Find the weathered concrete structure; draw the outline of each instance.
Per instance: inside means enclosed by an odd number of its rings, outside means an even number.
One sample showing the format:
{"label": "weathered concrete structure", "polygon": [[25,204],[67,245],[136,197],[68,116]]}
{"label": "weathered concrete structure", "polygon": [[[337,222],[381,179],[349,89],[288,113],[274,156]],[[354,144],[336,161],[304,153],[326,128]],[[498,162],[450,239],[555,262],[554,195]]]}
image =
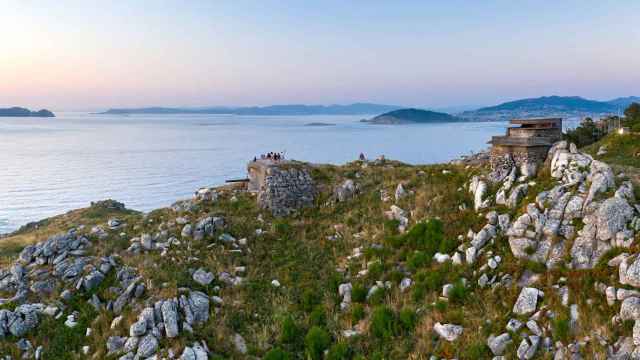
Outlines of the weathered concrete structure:
{"label": "weathered concrete structure", "polygon": [[247,186],[248,191],[257,193],[257,198],[258,204],[261,208],[270,210],[274,216],[286,216],[298,209],[306,207],[313,206],[316,193],[316,188],[313,180],[306,165],[300,163],[289,161],[257,160],[248,164],[248,176],[249,180]]}
{"label": "weathered concrete structure", "polygon": [[489,143],[492,145],[490,157],[491,168],[498,171],[502,169],[510,169],[515,165],[519,170],[522,175],[531,176],[535,175],[539,166],[545,161],[548,152],[551,146],[556,142],[562,139],[562,118],[542,118],[540,119],[513,119],[510,123],[514,125],[521,125],[518,127],[509,127],[505,136],[493,136]]}

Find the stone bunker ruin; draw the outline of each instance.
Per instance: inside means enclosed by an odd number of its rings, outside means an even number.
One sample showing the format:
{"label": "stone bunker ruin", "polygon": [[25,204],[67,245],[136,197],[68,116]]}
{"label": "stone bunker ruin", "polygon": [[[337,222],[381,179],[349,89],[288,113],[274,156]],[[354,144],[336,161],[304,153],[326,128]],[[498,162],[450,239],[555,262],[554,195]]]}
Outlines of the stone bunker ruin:
{"label": "stone bunker ruin", "polygon": [[493,136],[489,143],[492,145],[490,155],[490,162],[491,166],[494,171],[500,171],[500,169],[510,169],[515,165],[523,176],[534,176],[537,172],[538,167],[545,161],[548,151],[554,143],[562,139],[562,118],[533,118],[531,119],[514,119],[509,122],[513,125],[521,125],[518,127],[508,127],[505,136]]}
{"label": "stone bunker ruin", "polygon": [[299,162],[281,160],[277,161],[266,159],[261,159],[250,162],[247,167],[248,175],[247,191],[257,194],[257,201],[259,206],[264,209],[270,210],[274,216],[286,216],[302,208],[313,206],[316,193],[316,187],[309,171],[309,166]]}

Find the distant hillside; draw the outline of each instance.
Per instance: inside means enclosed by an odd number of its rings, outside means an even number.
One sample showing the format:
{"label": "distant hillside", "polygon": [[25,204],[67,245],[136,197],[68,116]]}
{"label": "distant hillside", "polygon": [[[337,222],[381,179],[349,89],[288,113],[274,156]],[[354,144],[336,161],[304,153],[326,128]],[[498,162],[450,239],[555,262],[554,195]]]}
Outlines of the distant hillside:
{"label": "distant hillside", "polygon": [[35,112],[25,108],[17,107],[13,107],[9,108],[0,108],[0,117],[53,117],[55,116],[51,111],[44,109]]}
{"label": "distant hillside", "polygon": [[604,112],[613,111],[615,107],[610,103],[586,99],[581,97],[574,96],[570,97],[558,96],[545,96],[547,97],[531,98],[502,103],[496,106],[486,107],[476,110],[476,112],[518,111],[539,111],[543,110],[552,111],[571,111],[594,112]]}
{"label": "distant hillside", "polygon": [[130,115],[128,114],[221,114],[244,115],[262,115],[266,116],[283,115],[360,115],[381,113],[399,109],[401,106],[363,103],[354,103],[356,104],[342,105],[276,105],[261,107],[217,107],[195,108],[171,108],[163,107],[133,108],[125,109],[121,108],[111,109],[100,114]]}
{"label": "distant hillside", "polygon": [[632,102],[640,103],[640,97],[634,96],[630,96],[628,97],[623,97],[614,99],[607,102],[608,103],[620,109],[621,110],[623,110],[629,106]]}
{"label": "distant hillside", "polygon": [[412,109],[402,109],[389,112],[383,114],[375,117],[369,120],[363,120],[363,122],[374,124],[410,124],[427,123],[450,122],[462,121],[462,119],[453,116],[445,113],[431,111],[411,108]]}

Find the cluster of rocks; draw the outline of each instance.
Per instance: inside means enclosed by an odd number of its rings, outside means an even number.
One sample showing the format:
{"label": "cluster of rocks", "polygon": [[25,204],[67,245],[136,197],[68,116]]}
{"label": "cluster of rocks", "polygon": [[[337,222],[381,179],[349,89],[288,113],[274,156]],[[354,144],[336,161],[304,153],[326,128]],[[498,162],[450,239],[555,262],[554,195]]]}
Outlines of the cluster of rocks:
{"label": "cluster of rocks", "polygon": [[349,200],[355,196],[359,192],[359,188],[355,182],[351,179],[347,179],[341,184],[337,186],[334,190],[333,195],[334,199],[338,202],[344,202]]}
{"label": "cluster of rocks", "polygon": [[487,148],[485,150],[470,154],[471,155],[463,155],[458,159],[450,161],[451,164],[458,165],[469,165],[473,166],[487,164],[490,160],[490,152]]}
{"label": "cluster of rocks", "polygon": [[91,243],[88,238],[79,234],[74,229],[67,233],[53,236],[44,241],[24,248],[11,268],[0,270],[0,291],[14,292],[15,294],[12,298],[0,299],[0,304],[10,302],[20,303],[25,301],[29,292],[49,294],[56,290],[59,283],[70,284],[76,289],[90,290],[99,285],[111,268],[110,259],[96,259],[91,256],[86,256]]}
{"label": "cluster of rocks", "polygon": [[[578,269],[592,268],[606,251],[614,247],[630,247],[636,231],[640,230],[640,219],[634,197],[633,187],[630,182],[624,182],[612,196],[603,200],[597,199],[615,186],[615,180],[612,170],[607,164],[593,159],[590,155],[579,152],[573,144],[562,141],[555,144],[549,151],[549,162],[551,176],[558,181],[557,185],[536,195],[535,202],[527,204],[525,213],[516,218],[506,231],[512,253],[517,257],[543,263],[550,267],[558,266],[562,262],[567,246],[573,241],[570,251],[571,263],[567,266]],[[495,203],[504,205],[512,209],[516,208],[527,194],[534,182],[525,183],[527,176],[516,177],[516,167],[512,167],[503,178],[495,197]],[[489,180],[475,175],[469,183],[469,190],[474,196],[474,207],[478,211],[490,206],[494,199],[488,194]],[[577,230],[576,225],[583,225],[582,229]],[[501,177],[494,175],[493,179]]]}
{"label": "cluster of rocks", "polygon": [[190,223],[186,223],[186,219],[182,218],[179,218],[176,220],[179,225],[184,225],[181,231],[181,238],[192,238],[196,241],[200,241],[206,237],[210,237],[214,235],[216,231],[224,228],[224,219],[221,217],[208,216],[201,219],[194,224],[196,225],[191,225]]}
{"label": "cluster of rocks", "polygon": [[409,223],[408,212],[396,205],[391,205],[390,210],[384,212],[385,217],[390,220],[394,220],[398,221],[398,229],[400,233],[404,232],[407,228]]}
{"label": "cluster of rocks", "polygon": [[171,205],[171,209],[178,213],[185,212],[190,212],[197,211],[202,203],[207,204],[212,202],[216,202],[219,198],[221,194],[214,188],[201,188],[196,191],[191,199],[181,200],[177,201]]}
{"label": "cluster of rocks", "polygon": [[[521,318],[527,316],[527,320],[522,321],[515,317],[509,319],[505,327],[505,332],[498,335],[491,334],[487,340],[487,344],[494,356],[503,356],[507,349],[513,342],[511,334],[518,333],[521,340],[517,347],[516,354],[517,359],[532,359],[541,351],[549,354],[555,359],[563,359],[567,358],[582,359],[580,352],[581,342],[577,341],[567,345],[559,341],[554,343],[550,335],[553,331],[545,321],[554,319],[557,315],[545,306],[538,306],[545,295],[542,291],[534,287],[524,286],[521,290],[512,310],[513,314]],[[579,318],[577,304],[568,305],[568,287],[558,284],[553,286],[557,291],[563,306],[568,306],[570,310],[569,327],[574,330],[578,325]]]}
{"label": "cluster of rocks", "polygon": [[27,304],[20,305],[13,310],[13,311],[5,309],[0,310],[0,339],[10,335],[17,337],[21,337],[31,330],[37,327],[39,323],[40,315],[45,314],[46,305],[39,303]]}
{"label": "cluster of rocks", "polygon": [[[142,233],[139,237],[135,237],[130,239],[131,244],[127,251],[138,255],[141,251],[147,251],[160,250],[162,257],[166,255],[169,249],[173,246],[179,246],[182,242],[175,236],[170,235],[169,230],[163,225],[160,230],[152,235],[147,233]],[[196,241],[200,241],[206,237],[211,237],[219,230],[224,228],[224,219],[221,217],[207,216],[200,219],[193,225],[189,222],[187,218],[181,216],[175,219],[175,224],[182,226],[180,236],[182,240],[187,239],[192,239]]]}
{"label": "cluster of rocks", "polygon": [[118,211],[122,211],[126,210],[125,204],[112,199],[108,199],[100,201],[92,202],[91,201],[90,206],[93,208],[99,208],[107,210]]}
{"label": "cluster of rocks", "polygon": [[[571,258],[565,266],[576,269],[593,268],[607,251],[613,248],[629,248],[633,243],[636,232],[640,230],[640,208],[636,205],[632,183],[625,180],[616,190],[614,173],[608,165],[578,151],[575,145],[560,141],[551,148],[547,162],[553,179],[558,183],[550,189],[536,194],[535,201],[524,206],[525,211],[511,222],[508,213],[498,215],[494,210],[486,214],[487,224],[477,233],[470,230],[467,236],[470,241],[469,247],[463,243],[451,257],[454,263],[461,263],[462,252],[467,263],[473,264],[483,252],[483,246],[494,241],[501,232],[508,237],[509,247],[515,257],[540,262],[551,268],[564,263],[568,253]],[[555,353],[554,358],[581,358],[580,349],[585,340],[565,345],[559,342],[554,344],[549,335],[551,327],[542,325],[545,319],[553,319],[556,315],[544,307],[538,308],[539,299],[543,299],[543,292],[528,285],[525,279],[521,292],[513,308],[513,313],[519,317],[530,316],[524,323],[514,317],[507,324],[505,333],[488,337],[487,344],[496,357],[502,356],[512,341],[510,334],[525,329],[516,354],[519,359],[532,359],[541,349]],[[526,176],[517,176],[517,168],[507,160],[504,166],[487,177],[475,176],[471,178],[468,189],[473,195],[474,208],[479,212],[494,204],[503,205],[510,209],[518,209],[522,201],[536,184]],[[640,320],[640,295],[639,291],[599,284],[599,291],[605,294],[608,303],[613,306],[618,300],[623,302],[619,316],[611,321]],[[620,285],[640,287],[640,255],[624,253],[609,261],[609,266],[618,267]],[[640,356],[640,335],[640,322],[636,322],[631,340],[620,339],[609,345],[603,337],[598,338],[600,342],[608,345],[610,358],[626,358]],[[569,287],[560,283],[552,287],[560,298],[562,305],[569,308],[571,327],[575,327],[579,318],[577,304],[569,305]],[[484,270],[494,270],[500,261],[487,250],[487,261],[480,269],[479,287],[493,283],[498,284],[499,275],[491,278]],[[446,340],[455,339],[456,329],[454,324],[437,324],[438,329],[433,330]],[[498,188],[495,198],[489,194],[490,185]]]}
{"label": "cluster of rocks", "polygon": [[[109,355],[122,355],[119,359],[136,359],[147,358],[156,354],[159,348],[159,342],[162,337],[173,338],[179,336],[181,332],[186,331],[193,334],[193,326],[206,322],[209,318],[209,311],[210,301],[208,296],[202,292],[188,290],[188,292],[175,298],[160,300],[144,308],[137,317],[137,321],[129,326],[129,336],[109,336],[106,346]],[[205,356],[208,351],[206,347],[196,343],[194,346],[185,348],[183,356]],[[114,322],[119,323],[122,319],[115,318]]]}
{"label": "cluster of rocks", "polygon": [[[90,239],[73,229],[66,233],[53,236],[44,241],[26,247],[22,250],[14,264],[8,270],[4,269],[0,270],[0,291],[16,293],[12,298],[0,300],[3,303],[12,302],[20,305],[13,310],[0,310],[0,338],[10,334],[17,337],[21,337],[38,326],[42,315],[60,317],[64,316],[65,302],[72,300],[75,292],[83,291],[89,293],[99,287],[110,272],[117,270],[119,266],[115,256],[103,257],[88,256],[88,250],[91,245]],[[133,297],[141,297],[144,292],[145,286],[139,283],[139,279],[133,269],[123,267],[118,270],[116,277],[122,287],[112,286],[107,290],[117,298],[106,304],[94,293],[87,302],[98,310],[103,308],[118,313],[128,304]],[[20,339],[18,347],[24,350],[25,358],[33,356],[39,357],[43,352],[41,346],[35,349],[24,339]],[[41,303],[28,303],[29,296],[44,298],[57,290],[61,290],[59,300],[55,300],[49,305]],[[70,328],[78,325],[79,313],[69,313],[66,318],[65,325]]]}
{"label": "cluster of rocks", "polygon": [[265,170],[264,180],[257,196],[258,204],[261,208],[270,210],[274,216],[286,216],[299,209],[313,206],[316,193],[317,192],[315,184],[309,172],[306,168],[289,165],[290,166],[268,166]]}
{"label": "cluster of rocks", "polygon": [[[559,264],[570,240],[574,240],[570,250],[571,260],[569,267],[583,269],[594,267],[603,254],[614,247],[629,247],[633,241],[636,229],[631,227],[639,224],[638,212],[630,203],[634,204],[635,200],[631,183],[627,181],[620,186],[614,195],[600,201],[597,196],[615,188],[615,180],[612,170],[607,164],[592,159],[589,155],[578,152],[573,145],[567,146],[566,142],[559,142],[551,150],[551,176],[559,181],[558,185],[537,195],[535,204],[528,204],[526,213],[515,221],[509,240],[512,251],[517,257],[525,258],[544,263],[551,267]],[[576,231],[576,224],[583,225],[582,229]]]}

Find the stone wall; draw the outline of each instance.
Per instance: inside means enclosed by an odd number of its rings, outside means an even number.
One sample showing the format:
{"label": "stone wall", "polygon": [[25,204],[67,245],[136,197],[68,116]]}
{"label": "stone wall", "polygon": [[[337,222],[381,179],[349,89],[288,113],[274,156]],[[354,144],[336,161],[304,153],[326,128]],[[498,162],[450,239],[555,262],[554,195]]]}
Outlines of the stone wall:
{"label": "stone wall", "polygon": [[529,147],[507,146],[494,145],[491,149],[490,162],[493,170],[510,167],[514,163],[522,175],[533,176],[536,174],[537,170],[545,161],[549,148],[545,146]]}
{"label": "stone wall", "polygon": [[293,164],[289,162],[281,162],[259,161],[258,164],[254,163],[250,164],[249,169],[255,174],[250,178],[249,189],[256,189],[258,205],[262,208],[270,210],[274,216],[286,216],[301,208],[313,206],[316,193],[316,189],[315,184],[307,168],[301,164]]}

